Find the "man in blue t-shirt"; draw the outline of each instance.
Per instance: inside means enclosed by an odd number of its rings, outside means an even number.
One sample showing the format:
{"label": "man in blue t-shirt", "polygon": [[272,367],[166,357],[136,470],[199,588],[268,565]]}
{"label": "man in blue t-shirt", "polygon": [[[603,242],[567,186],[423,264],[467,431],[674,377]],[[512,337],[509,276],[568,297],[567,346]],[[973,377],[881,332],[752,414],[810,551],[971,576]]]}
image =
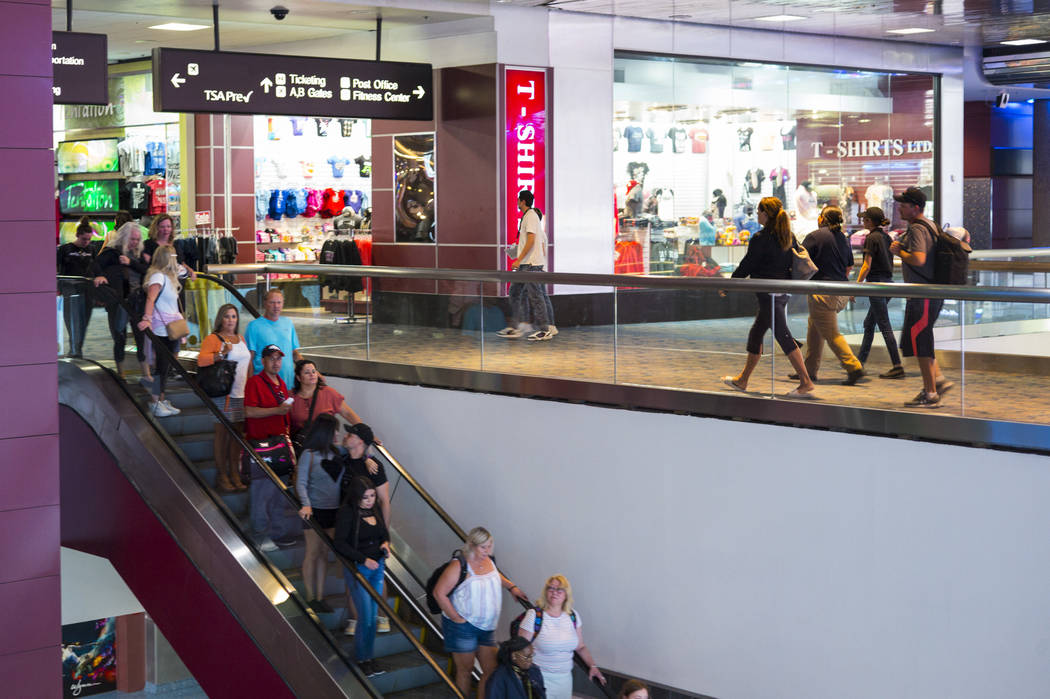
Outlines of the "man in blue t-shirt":
{"label": "man in blue t-shirt", "polygon": [[261,351],[269,345],[277,345],[285,355],[290,355],[296,362],[282,362],[279,374],[287,386],[294,386],[294,364],[303,358],[299,351],[300,344],[294,324],[290,319],[281,317],[284,300],[283,294],[280,289],[272,288],[265,294],[263,305],[263,315],[248,324],[245,334],[245,340],[252,357],[253,374],[262,371]]}

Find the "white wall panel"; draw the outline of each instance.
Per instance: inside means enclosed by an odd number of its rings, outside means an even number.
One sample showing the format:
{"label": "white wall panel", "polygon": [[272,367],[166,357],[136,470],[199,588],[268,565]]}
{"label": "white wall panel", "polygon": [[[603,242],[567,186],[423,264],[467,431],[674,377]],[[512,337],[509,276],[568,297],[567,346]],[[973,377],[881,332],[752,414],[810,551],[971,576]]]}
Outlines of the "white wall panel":
{"label": "white wall panel", "polygon": [[1050,538],[1050,469],[1045,457],[856,435],[330,378],[402,462],[464,528],[484,524],[494,533],[500,563],[533,595],[547,575],[562,571],[572,580],[588,643],[599,664],[687,689],[735,699],[828,699],[1044,697],[1050,678],[1046,655],[1050,622]]}

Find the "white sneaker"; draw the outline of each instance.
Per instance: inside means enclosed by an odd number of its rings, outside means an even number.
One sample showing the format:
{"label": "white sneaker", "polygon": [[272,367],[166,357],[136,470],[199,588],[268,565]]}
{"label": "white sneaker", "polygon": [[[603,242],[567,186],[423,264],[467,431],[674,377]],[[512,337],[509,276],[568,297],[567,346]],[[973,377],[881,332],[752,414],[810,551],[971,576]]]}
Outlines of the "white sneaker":
{"label": "white sneaker", "polygon": [[275,542],[272,539],[268,538],[258,544],[259,549],[263,552],[270,552],[277,551],[279,548]]}
{"label": "white sneaker", "polygon": [[519,331],[524,335],[531,333],[535,330],[534,326],[532,324],[523,322],[518,324],[517,329]]}
{"label": "white sneaker", "polygon": [[354,636],[356,629],[356,619],[351,619],[347,621],[347,625],[344,631],[344,635],[349,636]]}
{"label": "white sneaker", "polygon": [[548,326],[548,331],[551,335],[552,337],[557,335],[560,333],[555,325],[552,324]]}
{"label": "white sneaker", "polygon": [[377,633],[386,633],[390,632],[390,622],[388,617],[382,616],[377,616]]}
{"label": "white sneaker", "polygon": [[157,417],[167,417],[176,414],[162,401],[157,401],[151,404],[151,413]]}
{"label": "white sneaker", "polygon": [[522,337],[524,333],[520,330],[516,328],[511,327],[507,327],[497,332],[497,336],[508,339],[513,339]]}
{"label": "white sneaker", "polygon": [[172,405],[169,400],[166,399],[162,401],[171,413],[172,415],[179,414],[181,410]]}

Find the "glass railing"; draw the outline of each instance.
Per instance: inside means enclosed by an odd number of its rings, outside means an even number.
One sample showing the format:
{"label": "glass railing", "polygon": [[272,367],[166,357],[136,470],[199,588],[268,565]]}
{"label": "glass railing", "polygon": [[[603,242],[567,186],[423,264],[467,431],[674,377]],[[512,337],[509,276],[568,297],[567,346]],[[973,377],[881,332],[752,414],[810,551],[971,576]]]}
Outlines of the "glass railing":
{"label": "glass railing", "polygon": [[[332,672],[348,695],[363,693],[373,696],[420,688],[430,696],[461,696],[446,673],[447,661],[437,637],[425,632],[412,598],[395,607],[373,589],[349,562],[336,552],[327,536],[311,519],[310,524],[328,549],[327,558],[335,561],[324,584],[331,611],[313,609],[304,599],[300,568],[303,553],[302,524],[295,514],[300,505],[293,489],[257,458],[212,400],[196,384],[194,376],[178,362],[172,361],[175,377],[168,380],[165,396],[179,410],[178,414],[155,419],[150,413],[134,359],[138,350],[131,331],[120,341],[120,318],[131,313],[106,286],[94,288],[88,279],[59,277],[60,304],[76,304],[80,298],[92,300],[92,311],[86,324],[76,315],[68,333],[74,344],[83,336],[82,356],[123,374],[130,393],[146,416],[182,458],[208,494],[242,536],[244,545],[267,566],[283,591],[270,597],[295,629],[305,624],[325,638],[326,647],[313,649],[328,661]],[[214,446],[216,424],[252,458],[255,471],[277,488],[283,504],[283,521],[288,541],[274,551],[264,551],[252,537],[248,491],[222,492],[216,489],[217,469]],[[346,616],[343,576],[344,567],[378,604],[380,616],[389,618],[391,630],[376,641],[376,656],[384,672],[368,679],[353,660],[353,639],[341,633]],[[252,309],[221,285],[203,279],[190,284],[186,294],[187,309],[196,304],[214,313],[223,303],[233,303],[249,321]],[[124,349],[125,362],[117,363],[117,345]],[[168,348],[156,343],[151,351],[166,353]],[[197,354],[188,349],[181,353],[184,360]],[[145,338],[156,339],[148,329]]]}
{"label": "glass railing", "polygon": [[[368,274],[369,292],[358,292],[352,307],[345,291],[334,292],[303,272],[322,271],[318,266],[274,263],[213,268],[213,272],[253,279],[247,287],[301,288],[286,295],[286,314],[294,319],[303,351],[319,361],[368,360],[372,369],[356,368],[358,374],[444,385],[464,386],[463,371],[476,373],[466,386],[516,392],[515,377],[583,382],[602,395],[596,402],[630,402],[610,398],[609,387],[670,390],[698,395],[729,395],[898,412],[921,412],[926,408],[909,405],[923,386],[917,363],[905,358],[903,379],[879,378],[893,367],[882,333],[876,328],[862,378],[853,385],[842,385],[848,371],[825,342],[821,349],[814,401],[789,395],[799,384],[788,376],[796,372],[770,332],[765,335],[761,355],[743,393],[723,381],[727,375],[738,379],[747,361],[747,340],[757,307],[756,292],[790,294],[786,308],[787,328],[807,353],[808,294],[842,295],[849,300],[837,315],[838,327],[854,356],[861,350],[871,296],[888,298],[887,310],[895,341],[900,343],[906,297],[942,299],[944,305],[933,332],[942,378],[952,383],[935,414],[1039,425],[1050,423],[1038,391],[1027,391],[1020,410],[1014,396],[1047,373],[1041,340],[1050,329],[1050,294],[1042,286],[1046,272],[986,270],[981,267],[1001,260],[975,260],[971,286],[944,286],[652,277],[386,268],[322,268],[327,281]],[[505,339],[497,332],[510,321],[507,285],[518,280],[542,283],[553,289],[559,334],[552,340]],[[353,309],[354,322],[343,322]],[[343,306],[333,306],[335,293]]]}

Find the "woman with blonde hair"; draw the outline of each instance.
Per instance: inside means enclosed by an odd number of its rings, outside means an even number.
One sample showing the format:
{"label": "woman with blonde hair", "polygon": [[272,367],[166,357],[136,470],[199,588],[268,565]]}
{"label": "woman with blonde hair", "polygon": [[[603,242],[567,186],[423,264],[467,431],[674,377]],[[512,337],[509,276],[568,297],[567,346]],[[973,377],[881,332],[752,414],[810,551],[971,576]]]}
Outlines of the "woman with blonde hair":
{"label": "woman with blonde hair", "polygon": [[[181,341],[185,334],[186,326],[179,307],[178,294],[181,287],[178,280],[179,267],[174,249],[169,246],[161,246],[156,249],[145,278],[146,302],[143,318],[138,324],[138,328],[143,331],[149,326],[159,343],[163,343],[173,356],[177,357]],[[171,359],[168,353],[156,351],[157,369],[151,389],[152,411],[158,418],[177,414],[181,411],[164,398],[164,390]]]}
{"label": "woman with blonde hair", "polygon": [[[221,360],[234,361],[236,368],[230,392],[226,395],[212,398],[216,405],[236,428],[243,433],[244,413],[244,394],[248,371],[251,365],[251,356],[243,337],[239,333],[239,314],[234,304],[224,304],[218,310],[212,332],[203,340],[197,362],[199,368],[210,366]],[[248,486],[241,481],[239,467],[240,446],[219,422],[214,428],[214,453],[217,471],[217,488],[228,492],[247,490]]]}
{"label": "woman with blonde hair", "polygon": [[[750,238],[746,254],[732,274],[732,278],[774,279],[783,280],[790,279],[794,256],[793,249],[798,246],[791,231],[789,218],[780,200],[774,197],[764,197],[757,206],[757,219],[762,228]],[[746,391],[749,379],[760,359],[766,332],[773,326],[775,339],[797,373],[799,385],[786,395],[795,398],[812,399],[815,387],[805,367],[799,346],[793,337],[787,324],[786,309],[789,296],[785,294],[756,293],[758,308],[755,320],[748,335],[746,367],[736,376],[723,376],[723,383],[735,390]]]}
{"label": "woman with blonde hair", "polygon": [[[475,657],[480,662],[482,671],[478,686],[478,698],[484,698],[487,679],[497,666],[497,647],[494,634],[500,615],[502,598],[501,587],[505,587],[517,598],[527,601],[527,596],[497,569],[491,557],[494,545],[492,535],[483,527],[476,527],[468,533],[465,546],[449,563],[434,586],[433,595],[442,611],[442,626],[446,651],[452,654],[456,669],[455,682],[464,697],[469,696]],[[462,572],[467,573],[462,582],[458,582]]]}
{"label": "woman with blonde hair", "polygon": [[573,692],[572,682],[573,654],[577,653],[588,664],[588,677],[605,684],[605,679],[583,641],[582,632],[582,621],[574,605],[571,585],[565,576],[558,574],[547,579],[541,598],[537,600],[535,608],[525,613],[518,632],[521,637],[531,641],[535,651],[534,663],[541,670],[548,699],[571,699]]}
{"label": "woman with blonde hair", "polygon": [[[119,375],[123,376],[128,319],[128,315],[121,303],[133,292],[140,288],[143,276],[148,268],[144,259],[141,228],[136,223],[128,222],[115,231],[110,241],[94,260],[91,273],[96,287],[106,285],[114,292],[116,299],[102,295],[108,317],[110,334],[113,340],[113,355]],[[149,366],[145,359],[144,336],[133,320],[132,329],[136,347],[136,353],[145,381],[151,381]]]}

